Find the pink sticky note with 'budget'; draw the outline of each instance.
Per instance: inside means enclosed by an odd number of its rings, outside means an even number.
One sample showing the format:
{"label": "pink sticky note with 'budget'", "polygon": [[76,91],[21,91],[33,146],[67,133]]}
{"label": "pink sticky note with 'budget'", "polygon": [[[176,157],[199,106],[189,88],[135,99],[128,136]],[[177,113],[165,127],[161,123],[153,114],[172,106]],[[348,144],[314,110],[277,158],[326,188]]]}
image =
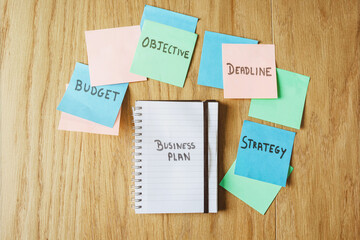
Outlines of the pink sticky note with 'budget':
{"label": "pink sticky note with 'budget'", "polygon": [[272,44],[262,44],[258,45],[254,44],[222,44],[223,83],[224,89],[224,98],[277,98],[277,84],[275,58],[275,46]]}
{"label": "pink sticky note with 'budget'", "polygon": [[85,33],[88,57],[90,80],[92,86],[109,85],[113,84],[143,81],[147,80],[147,78],[136,74],[130,73],[130,69],[141,33],[140,27],[138,24],[137,26],[133,26],[87,31]]}
{"label": "pink sticky note with 'budget'", "polygon": [[[119,134],[120,117],[121,113],[121,107],[115,121],[115,123],[113,127],[109,127],[78,117],[61,111],[61,115],[59,123],[58,130],[72,131],[77,132],[82,132],[99,134],[110,135],[114,135],[118,136]],[[66,84],[66,89],[68,86],[68,84]]]}

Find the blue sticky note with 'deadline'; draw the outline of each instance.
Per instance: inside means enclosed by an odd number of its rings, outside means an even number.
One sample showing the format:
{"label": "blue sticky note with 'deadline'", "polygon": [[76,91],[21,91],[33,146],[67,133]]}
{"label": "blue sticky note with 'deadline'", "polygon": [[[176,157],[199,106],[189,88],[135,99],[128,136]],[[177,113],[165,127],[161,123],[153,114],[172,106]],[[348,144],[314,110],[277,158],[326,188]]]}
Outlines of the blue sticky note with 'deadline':
{"label": "blue sticky note with 'deadline'", "polygon": [[145,5],[145,6],[140,25],[141,29],[143,25],[145,20],[148,20],[177,28],[187,31],[191,32],[195,32],[198,20],[198,18],[186,15],[171,11],[155,7],[149,5]]}
{"label": "blue sticky note with 'deadline'", "polygon": [[108,127],[113,127],[128,87],[128,83],[91,87],[90,82],[89,69],[87,65],[79,63],[76,63],[75,68],[68,87],[60,103],[57,108],[57,110],[62,111],[75,116],[104,125]]}
{"label": "blue sticky note with 'deadline'", "polygon": [[199,71],[198,78],[198,84],[201,85],[223,89],[223,84],[222,61],[222,43],[231,44],[257,44],[259,41],[219,33],[207,31],[205,31],[205,35],[204,37],[201,58]]}
{"label": "blue sticky note with 'deadline'", "polygon": [[245,120],[243,124],[237,156],[236,160],[235,173],[237,175],[253,179],[278,185],[285,187],[286,183],[295,135],[295,132],[285,130],[260,124]]}

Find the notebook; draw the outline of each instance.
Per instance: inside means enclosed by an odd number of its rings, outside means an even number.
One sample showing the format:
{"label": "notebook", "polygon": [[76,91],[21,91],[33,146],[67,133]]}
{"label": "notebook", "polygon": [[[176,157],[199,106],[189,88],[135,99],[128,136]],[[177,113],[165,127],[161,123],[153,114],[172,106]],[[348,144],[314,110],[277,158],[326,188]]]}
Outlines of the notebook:
{"label": "notebook", "polygon": [[136,101],[133,109],[134,123],[134,146],[132,198],[132,206],[137,214],[154,213],[214,213],[218,212],[217,193],[218,123],[218,102],[212,101]]}

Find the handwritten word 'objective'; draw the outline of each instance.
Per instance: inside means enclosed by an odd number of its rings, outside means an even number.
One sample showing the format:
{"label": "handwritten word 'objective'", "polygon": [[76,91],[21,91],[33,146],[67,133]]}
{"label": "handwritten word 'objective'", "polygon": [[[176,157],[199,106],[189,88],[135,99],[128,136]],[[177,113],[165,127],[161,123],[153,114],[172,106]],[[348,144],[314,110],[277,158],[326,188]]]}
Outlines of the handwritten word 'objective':
{"label": "handwritten word 'objective'", "polygon": [[258,142],[252,139],[248,138],[247,139],[247,135],[242,138],[242,142],[246,145],[240,146],[243,149],[249,148],[250,149],[255,149],[259,151],[262,151],[271,153],[280,154],[281,151],[281,155],[280,158],[281,160],[283,156],[287,150],[285,147],[285,149],[279,146],[275,146],[277,145],[262,142]]}
{"label": "handwritten word 'objective'", "polygon": [[81,91],[88,92],[92,95],[95,96],[102,98],[103,97],[106,99],[113,99],[113,101],[116,101],[116,98],[119,93],[120,95],[120,92],[117,92],[109,89],[105,90],[104,88],[99,88],[99,89],[94,86],[92,87],[88,84],[84,83],[84,86],[82,81],[78,79],[76,82],[75,90],[77,91]]}
{"label": "handwritten word 'objective'", "polygon": [[186,58],[184,59],[189,59],[189,54],[190,54],[188,50],[183,50],[179,48],[178,47],[165,42],[153,39],[151,39],[148,37],[146,37],[142,42],[142,47],[146,48],[147,47],[157,50],[161,51],[168,54],[180,56]]}

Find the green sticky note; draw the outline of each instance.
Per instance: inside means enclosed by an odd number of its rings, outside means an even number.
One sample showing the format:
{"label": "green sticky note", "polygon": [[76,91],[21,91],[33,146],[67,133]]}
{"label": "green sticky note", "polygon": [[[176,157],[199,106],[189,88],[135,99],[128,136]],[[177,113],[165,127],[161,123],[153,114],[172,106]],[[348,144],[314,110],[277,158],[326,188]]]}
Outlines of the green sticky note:
{"label": "green sticky note", "polygon": [[252,99],[251,102],[249,112],[249,116],[293,128],[300,129],[304,106],[310,77],[277,68],[278,99]]}
{"label": "green sticky note", "polygon": [[[241,200],[260,213],[264,215],[271,204],[280,190],[281,186],[244,177],[234,174],[235,161],[222,180],[219,185],[221,186]],[[293,170],[292,165],[289,168],[288,177]]]}
{"label": "green sticky note", "polygon": [[130,71],[129,72],[148,77],[163,82],[171,84],[176,86],[183,87],[191,60],[197,38],[197,34],[187,31],[148,20],[145,20]]}

